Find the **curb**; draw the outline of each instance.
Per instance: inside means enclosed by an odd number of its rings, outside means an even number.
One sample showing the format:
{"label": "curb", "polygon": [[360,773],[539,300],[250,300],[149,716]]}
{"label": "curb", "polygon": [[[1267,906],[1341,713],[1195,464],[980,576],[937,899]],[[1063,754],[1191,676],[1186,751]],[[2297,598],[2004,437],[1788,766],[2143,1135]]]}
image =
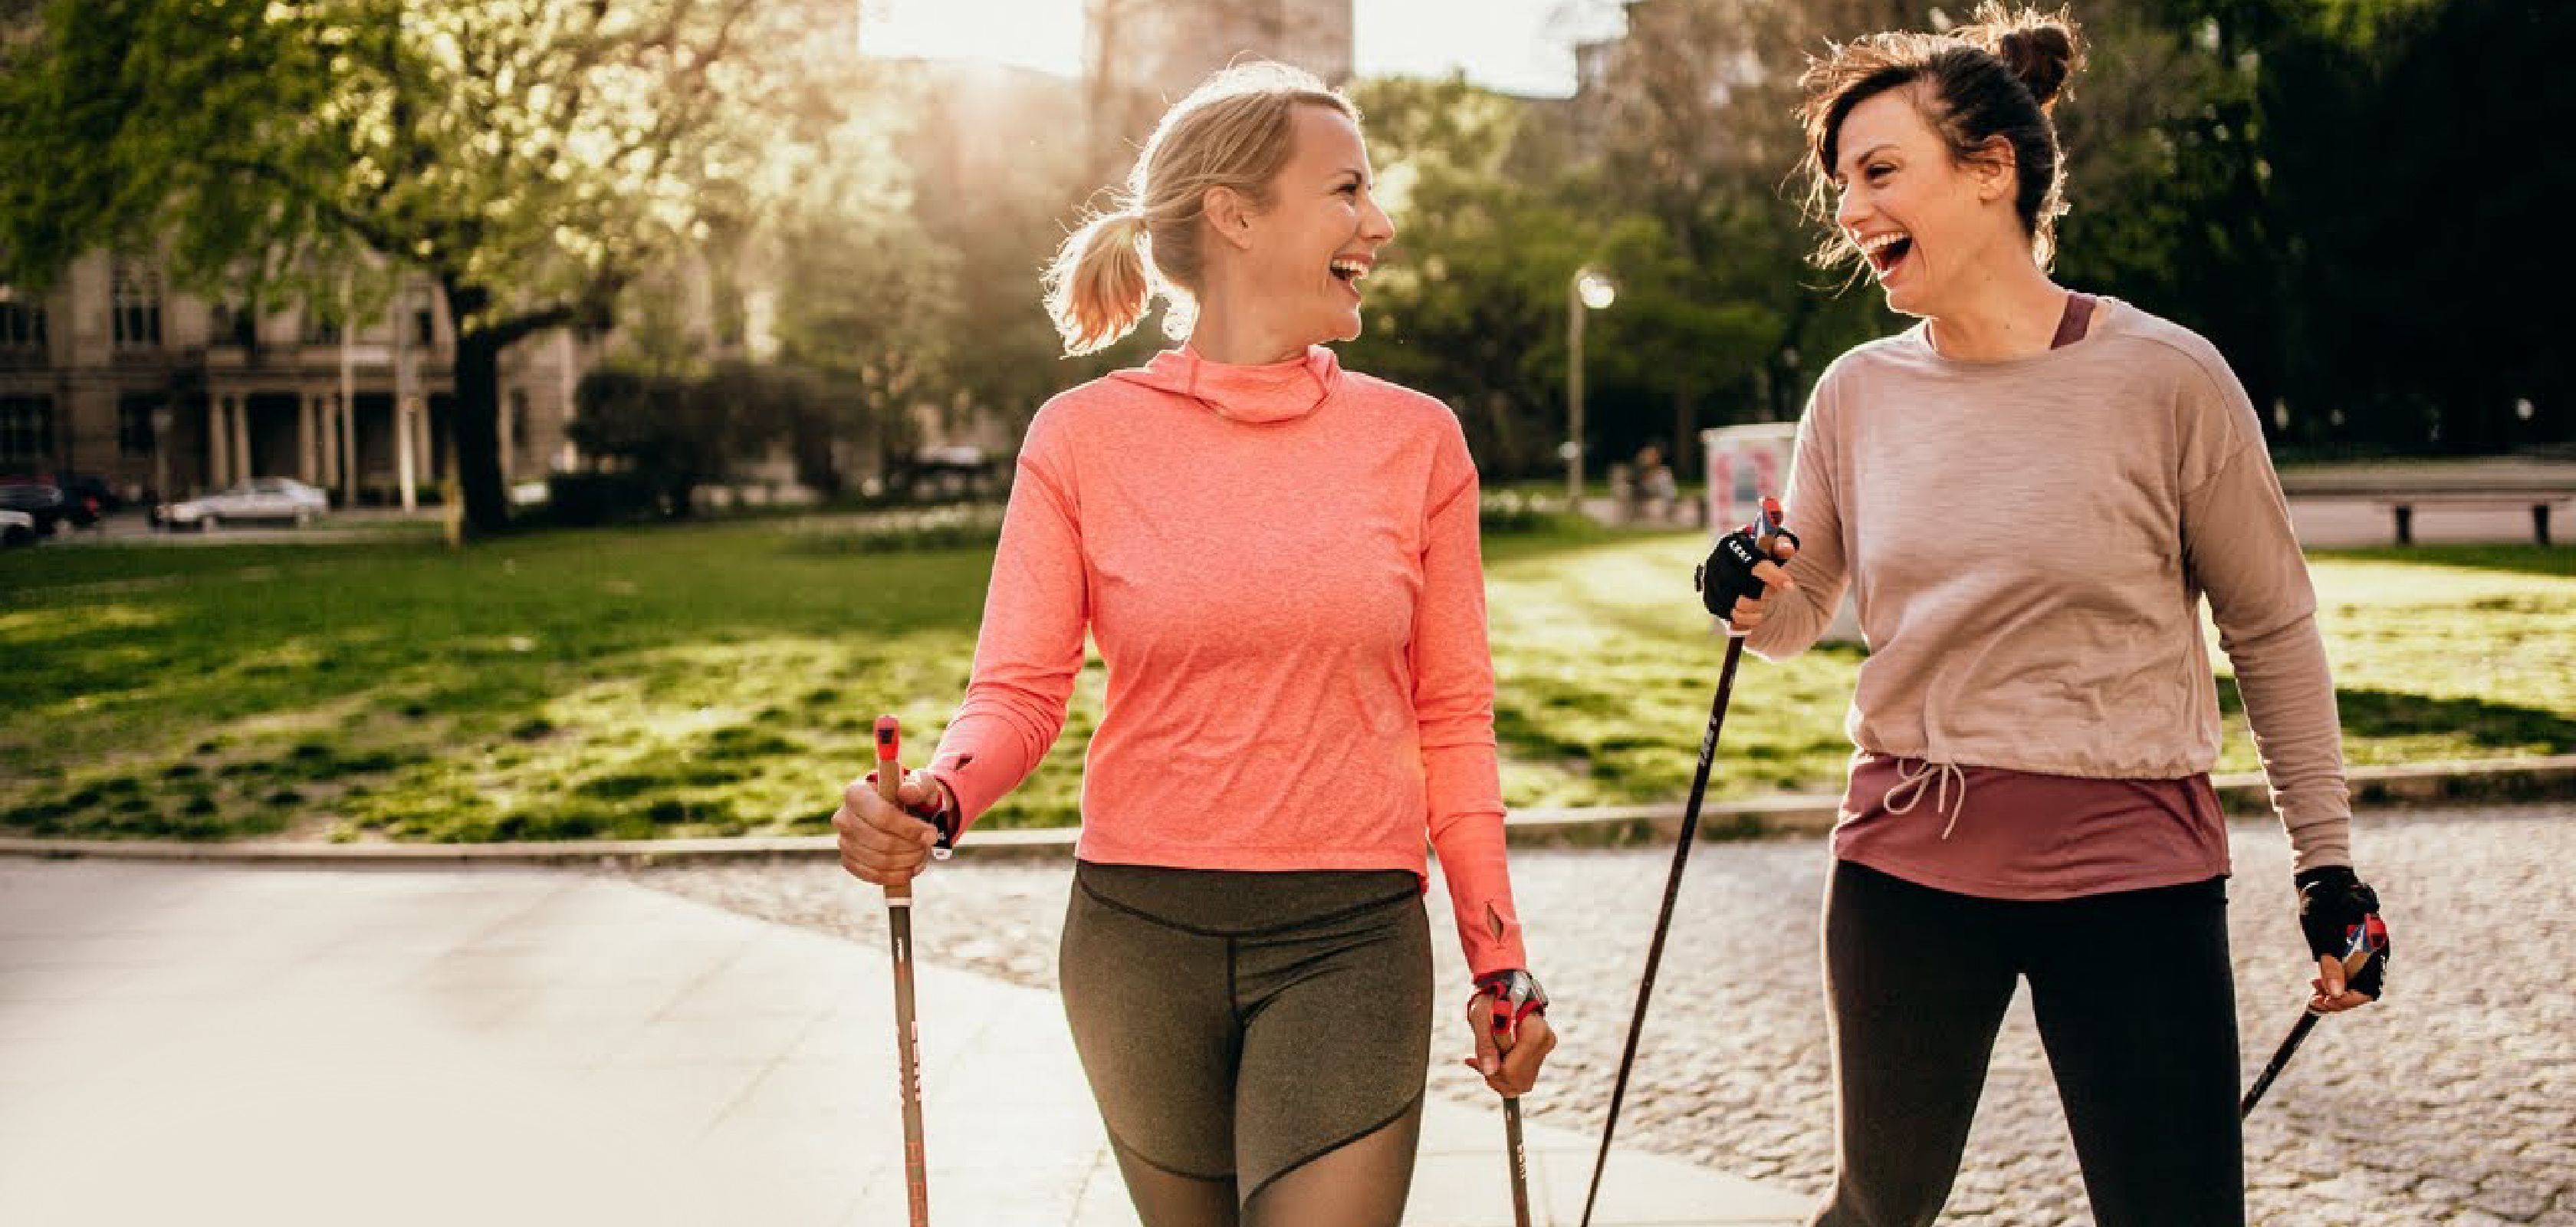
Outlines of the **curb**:
{"label": "curb", "polygon": [[[0,838],[0,857],[119,860],[344,868],[606,865],[630,867],[682,863],[834,861],[838,853],[831,835],[801,835],[610,841],[542,841],[470,844],[328,843],[251,843]],[[2576,798],[2576,754],[2484,763],[2464,762],[2350,769],[2347,774],[2355,806]],[[1507,840],[1519,847],[1615,846],[1677,838],[1685,806],[1679,802],[1650,805],[1525,810],[1507,818]],[[1713,839],[1821,833],[1832,829],[1841,794],[1787,794],[1705,803],[1700,830]],[[1070,858],[1077,844],[1077,828],[992,830],[974,835],[957,855],[971,860],[1037,860]],[[2234,816],[2269,813],[2269,787],[2260,772],[2213,777],[2222,805]]]}

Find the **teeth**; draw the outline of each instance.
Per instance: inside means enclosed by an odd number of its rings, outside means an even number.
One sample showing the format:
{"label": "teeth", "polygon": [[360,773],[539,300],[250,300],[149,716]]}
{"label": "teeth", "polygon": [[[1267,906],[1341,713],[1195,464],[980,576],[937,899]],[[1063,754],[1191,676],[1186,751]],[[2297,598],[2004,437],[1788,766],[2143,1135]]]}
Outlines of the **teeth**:
{"label": "teeth", "polygon": [[1335,274],[1355,281],[1365,276],[1369,270],[1369,266],[1361,261],[1338,259],[1332,262],[1330,267]]}
{"label": "teeth", "polygon": [[1865,254],[1874,255],[1900,240],[1909,237],[1905,232],[1888,232],[1856,239],[1857,246]]}

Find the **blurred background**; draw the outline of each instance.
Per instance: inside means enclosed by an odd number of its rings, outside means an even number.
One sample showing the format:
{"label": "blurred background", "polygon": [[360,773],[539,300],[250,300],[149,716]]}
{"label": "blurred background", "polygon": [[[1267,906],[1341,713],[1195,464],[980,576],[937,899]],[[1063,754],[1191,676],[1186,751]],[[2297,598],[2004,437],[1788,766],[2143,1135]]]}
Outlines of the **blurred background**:
{"label": "blurred background", "polygon": [[[490,533],[552,493],[558,519],[691,510],[700,499],[818,500],[992,481],[1045,395],[1161,345],[1154,328],[1097,361],[1063,363],[1035,299],[1035,272],[1096,190],[1120,180],[1165,102],[1238,55],[1270,55],[1310,68],[1359,99],[1399,233],[1346,362],[1436,393],[1457,408],[1490,483],[1563,471],[1571,277],[1590,268],[1616,292],[1588,323],[1582,441],[1594,478],[1652,444],[1685,486],[1703,479],[1702,428],[1794,419],[1816,373],[1847,346],[1899,326],[1870,291],[1802,261],[1819,233],[1800,213],[1794,77],[1828,38],[1965,19],[1964,7],[1848,0],[1257,0],[606,0],[600,3],[10,3],[0,17],[0,467],[80,479],[101,504],[181,499],[267,476],[315,486],[337,507],[458,503],[468,530]],[[2573,32],[2570,7],[2522,0],[2098,0],[2079,9],[2093,58],[2061,116],[2073,185],[2058,274],[2069,284],[2129,299],[2213,337],[2252,392],[2284,460],[2526,453],[2571,441],[2569,346],[2555,344],[2547,238],[2571,170],[2531,141],[2576,108],[2548,60]]]}

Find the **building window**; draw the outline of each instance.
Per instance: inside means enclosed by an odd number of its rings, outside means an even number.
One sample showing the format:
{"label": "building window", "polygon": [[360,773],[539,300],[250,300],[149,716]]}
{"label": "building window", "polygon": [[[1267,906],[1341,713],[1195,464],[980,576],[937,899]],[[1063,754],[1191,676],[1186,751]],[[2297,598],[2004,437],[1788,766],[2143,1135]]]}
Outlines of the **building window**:
{"label": "building window", "polygon": [[435,343],[434,315],[428,308],[415,311],[415,343],[423,348],[434,348]]}
{"label": "building window", "polygon": [[46,343],[46,312],[40,304],[17,299],[12,290],[0,286],[0,349],[21,349],[44,350]]}
{"label": "building window", "polygon": [[220,302],[212,308],[210,314],[211,334],[216,343],[255,349],[258,343],[257,326],[258,312],[252,307]]}
{"label": "building window", "polygon": [[139,263],[119,260],[114,267],[112,279],[112,326],[115,345],[119,348],[158,348],[161,344],[161,321],[162,299],[160,279],[157,272]]}
{"label": "building window", "polygon": [[510,428],[507,444],[514,452],[523,451],[527,446],[529,431],[530,398],[524,389],[512,389],[510,393],[511,401]]}
{"label": "building window", "polygon": [[308,315],[306,320],[305,339],[308,344],[321,345],[337,345],[341,339],[341,327],[338,321],[316,315]]}
{"label": "building window", "polygon": [[36,396],[0,397],[0,464],[43,464],[50,461],[52,449],[52,406],[50,397]]}
{"label": "building window", "polygon": [[165,403],[162,395],[147,393],[129,393],[122,397],[119,404],[118,435],[120,455],[127,457],[149,457],[155,452],[157,441],[153,414]]}

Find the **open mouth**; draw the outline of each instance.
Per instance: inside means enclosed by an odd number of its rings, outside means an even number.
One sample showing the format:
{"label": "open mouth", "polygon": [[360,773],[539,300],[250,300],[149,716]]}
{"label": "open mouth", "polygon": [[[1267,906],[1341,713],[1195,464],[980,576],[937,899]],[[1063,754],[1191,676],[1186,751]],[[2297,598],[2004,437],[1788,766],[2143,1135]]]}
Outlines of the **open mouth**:
{"label": "open mouth", "polygon": [[1370,272],[1372,262],[1364,258],[1340,257],[1330,262],[1329,269],[1332,276],[1357,294],[1358,283]]}
{"label": "open mouth", "polygon": [[1911,253],[1913,245],[1911,236],[1902,232],[1889,232],[1857,240],[1857,244],[1882,282],[1887,281]]}

